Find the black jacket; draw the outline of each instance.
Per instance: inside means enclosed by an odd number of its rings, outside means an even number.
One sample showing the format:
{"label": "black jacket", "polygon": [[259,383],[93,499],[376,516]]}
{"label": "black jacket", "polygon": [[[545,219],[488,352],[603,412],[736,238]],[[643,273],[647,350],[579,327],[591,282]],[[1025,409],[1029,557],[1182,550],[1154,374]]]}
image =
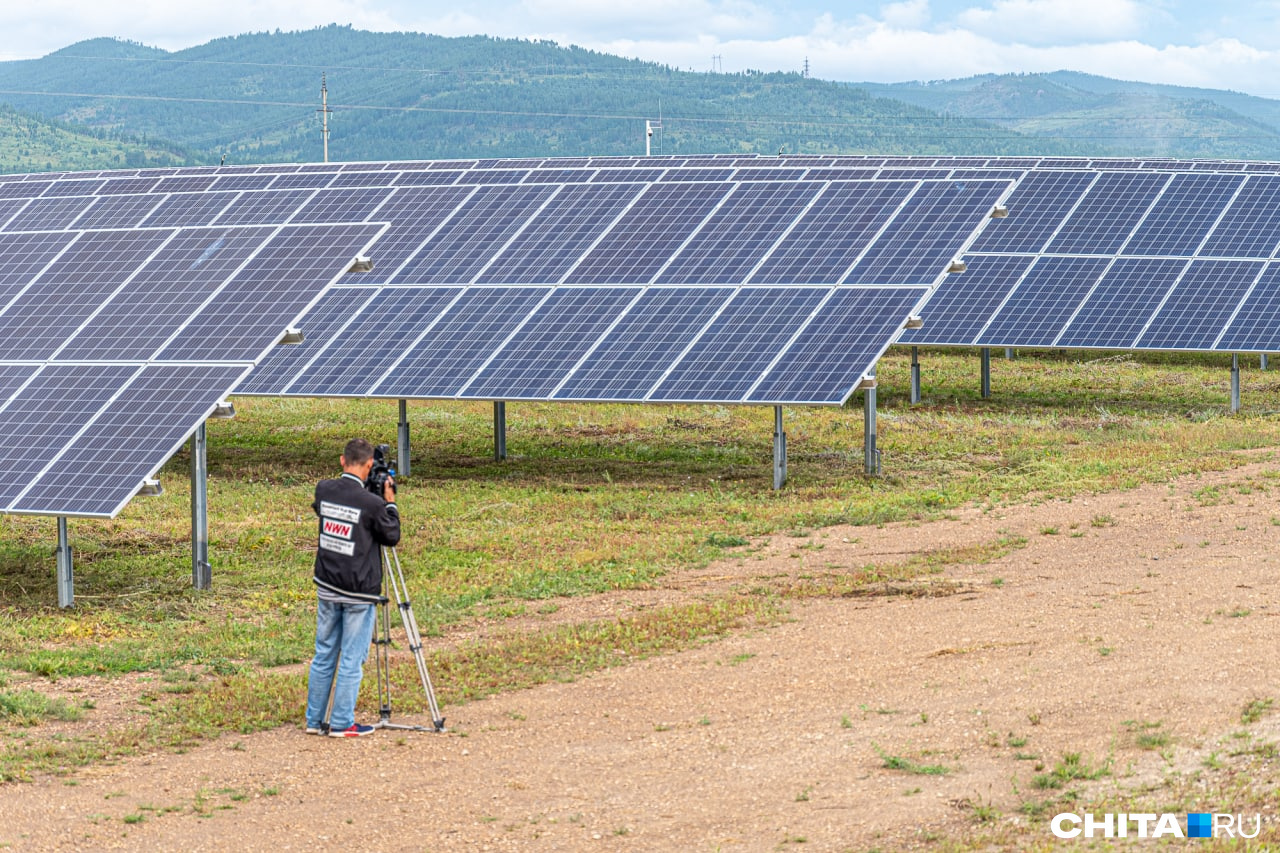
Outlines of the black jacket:
{"label": "black jacket", "polygon": [[315,568],[315,583],[335,592],[358,598],[368,597],[375,601],[380,593],[382,581],[382,561],[379,546],[395,546],[401,534],[397,507],[367,490],[363,481],[353,475],[344,473],[341,478],[321,481],[316,486],[313,508],[319,518],[319,537]]}

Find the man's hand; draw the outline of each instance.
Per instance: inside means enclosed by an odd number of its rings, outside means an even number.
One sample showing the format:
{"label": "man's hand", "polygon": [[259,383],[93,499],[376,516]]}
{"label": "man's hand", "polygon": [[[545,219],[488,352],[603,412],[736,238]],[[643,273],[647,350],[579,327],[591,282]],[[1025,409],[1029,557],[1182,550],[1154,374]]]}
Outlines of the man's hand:
{"label": "man's hand", "polygon": [[393,503],[395,499],[394,479],[391,477],[387,477],[385,482],[383,495],[384,499],[387,503]]}

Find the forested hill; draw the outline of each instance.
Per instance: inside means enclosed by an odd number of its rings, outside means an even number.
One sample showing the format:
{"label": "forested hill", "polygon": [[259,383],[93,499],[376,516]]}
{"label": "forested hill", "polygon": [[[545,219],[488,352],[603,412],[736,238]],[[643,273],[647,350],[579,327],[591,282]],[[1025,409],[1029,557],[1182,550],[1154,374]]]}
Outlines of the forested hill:
{"label": "forested hill", "polygon": [[1226,91],[1129,82],[1073,72],[1060,71],[1046,74],[986,75],[956,80],[891,84],[861,83],[851,85],[876,96],[904,101],[923,109],[993,122],[1021,134],[1109,147],[1127,155],[1253,159],[1280,159],[1280,101]]}
{"label": "forested hill", "polygon": [[183,165],[201,162],[203,157],[167,143],[137,139],[117,132],[94,131],[24,113],[0,103],[0,172],[6,173],[177,165]]}
{"label": "forested hill", "polygon": [[329,150],[333,160],[643,154],[645,119],[662,122],[653,139],[653,153],[757,152],[820,153],[1076,154],[1116,152],[1074,142],[1032,138],[992,122],[942,116],[926,108],[874,97],[845,85],[779,73],[714,74],[690,72],[547,42],[372,33],[331,26],[305,32],[242,34],[173,53],[109,38],[79,43],[37,60],[0,63],[0,100],[35,114],[100,130],[171,141],[209,162],[313,161],[321,159],[320,90],[324,74],[331,108]]}

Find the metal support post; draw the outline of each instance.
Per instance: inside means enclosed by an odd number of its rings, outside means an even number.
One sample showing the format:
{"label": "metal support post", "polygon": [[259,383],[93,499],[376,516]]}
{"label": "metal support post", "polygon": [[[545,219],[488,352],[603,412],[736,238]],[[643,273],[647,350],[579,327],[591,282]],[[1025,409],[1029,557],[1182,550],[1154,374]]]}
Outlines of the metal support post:
{"label": "metal support post", "polygon": [[774,406],[775,421],[774,444],[774,490],[780,490],[787,480],[786,464],[786,437],[783,427],[783,412],[781,406]]}
{"label": "metal support post", "polygon": [[877,431],[876,418],[876,388],[873,369],[871,376],[871,381],[865,386],[864,411],[864,471],[869,476],[878,476],[881,470],[880,461],[880,453],[876,446]]}
{"label": "metal support post", "polygon": [[211,568],[209,557],[207,478],[207,438],[206,425],[202,422],[192,435],[190,443],[191,467],[192,570],[192,581],[194,589],[205,590],[211,588]]}
{"label": "metal support post", "polygon": [[1238,354],[1233,354],[1232,358],[1231,377],[1231,413],[1238,413],[1241,407],[1240,375],[1239,358]]}
{"label": "metal support post", "polygon": [[506,414],[504,401],[494,401],[494,455],[495,461],[502,461],[507,458],[506,435]]}
{"label": "metal support post", "polygon": [[399,415],[397,453],[397,477],[408,477],[410,473],[410,433],[407,412],[407,401],[402,398],[399,402]]}
{"label": "metal support post", "polygon": [[981,348],[981,395],[982,399],[989,399],[991,396],[991,352],[990,348]]}
{"label": "metal support post", "polygon": [[1015,360],[1015,350],[1008,346],[1005,350],[1005,356],[1006,360]]}
{"label": "metal support post", "polygon": [[911,381],[910,400],[911,404],[919,404],[922,398],[921,393],[920,368],[918,356],[918,347],[912,345],[911,352]]}
{"label": "metal support post", "polygon": [[1268,354],[1262,353],[1260,356],[1260,369],[1264,371],[1268,370]]}
{"label": "metal support post", "polygon": [[68,608],[74,605],[74,590],[72,556],[72,550],[69,544],[67,521],[66,517],[58,516],[57,521],[58,545],[56,554],[58,602],[60,607]]}

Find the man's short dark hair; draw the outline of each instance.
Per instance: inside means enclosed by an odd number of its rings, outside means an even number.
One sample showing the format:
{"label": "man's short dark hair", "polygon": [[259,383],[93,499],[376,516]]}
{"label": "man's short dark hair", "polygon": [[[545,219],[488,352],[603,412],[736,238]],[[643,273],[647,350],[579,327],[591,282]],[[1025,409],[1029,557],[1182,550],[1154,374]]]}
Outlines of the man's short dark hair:
{"label": "man's short dark hair", "polygon": [[343,454],[346,464],[354,466],[362,464],[372,458],[374,454],[374,448],[368,441],[362,438],[356,438],[349,441],[346,445]]}

